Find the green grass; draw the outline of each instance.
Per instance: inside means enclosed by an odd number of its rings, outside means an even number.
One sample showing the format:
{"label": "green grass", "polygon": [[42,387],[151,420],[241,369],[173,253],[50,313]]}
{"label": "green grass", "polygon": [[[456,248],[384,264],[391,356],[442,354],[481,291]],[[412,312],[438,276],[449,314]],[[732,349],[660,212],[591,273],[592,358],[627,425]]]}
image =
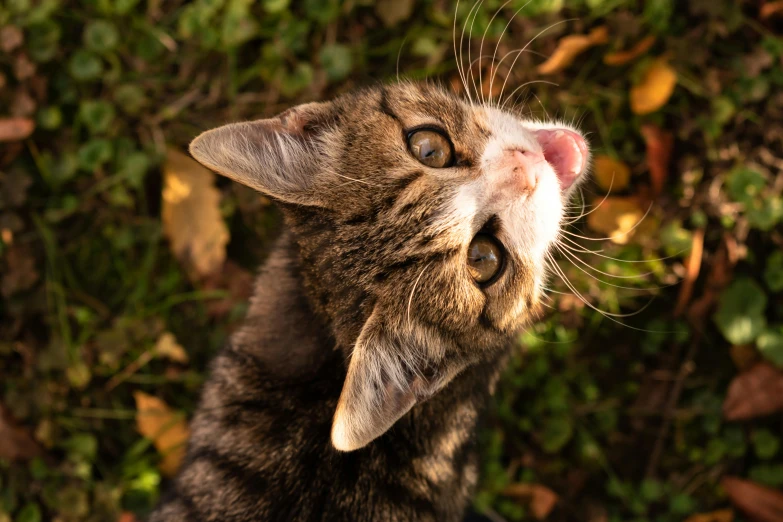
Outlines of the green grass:
{"label": "green grass", "polygon": [[[210,284],[192,279],[171,253],[161,227],[161,164],[168,145],[183,147],[197,132],[226,121],[274,114],[293,104],[326,97],[383,78],[404,77],[441,79],[447,86],[457,71],[452,48],[453,4],[417,0],[394,26],[385,27],[371,1],[201,0],[191,2],[8,0],[0,9],[0,116],[30,117],[38,124],[32,137],[0,151],[0,402],[42,449],[38,457],[0,461],[0,521],[114,521],[125,510],[143,516],[157,500],[162,482],[155,448],[136,431],[133,391],[142,390],[185,412],[192,412],[207,363],[245,311],[242,295],[228,289],[231,278],[247,277],[263,259],[280,217],[250,191],[220,179],[221,211],[232,234],[227,254],[233,265],[230,278]],[[645,194],[650,182],[642,125],[654,124],[673,134],[675,145],[665,189],[629,245],[575,238],[579,244],[620,260],[649,262],[629,263],[580,254],[593,268],[622,278],[595,277],[641,290],[622,290],[591,278],[561,255],[561,268],[590,303],[608,313],[642,312],[618,324],[571,297],[557,295],[544,321],[527,334],[499,389],[489,425],[482,433],[483,475],[475,506],[501,520],[531,520],[526,502],[506,493],[508,485],[531,482],[549,486],[562,499],[551,520],[585,520],[586,513],[604,513],[609,521],[679,521],[691,514],[730,506],[719,479],[730,474],[776,488],[783,487],[780,414],[739,422],[725,422],[720,411],[729,383],[739,370],[729,346],[743,344],[745,357],[783,364],[783,249],[780,168],[783,103],[783,42],[774,32],[779,20],[760,20],[755,4],[624,0],[534,0],[517,15],[502,40],[499,54],[524,46],[543,29],[514,67],[509,86],[542,79],[559,84],[532,83],[519,100],[532,115],[582,122],[597,152],[617,157],[631,167],[631,184],[618,195]],[[673,97],[658,111],[641,117],[629,111],[629,93],[654,58],[666,53],[679,78]],[[534,68],[554,51],[558,38],[606,24],[610,43],[589,50],[562,72],[541,79]],[[704,230],[704,256],[692,303],[717,288],[713,306],[698,314],[673,317],[686,260],[695,230]],[[500,0],[484,0],[472,21],[472,57],[477,55],[482,34],[492,50],[511,15],[526,2],[514,0],[489,24]],[[191,357],[185,366],[147,355],[163,332],[172,332]],[[651,50],[624,66],[608,67],[601,59],[610,50],[627,49],[648,34],[658,37]],[[458,31],[467,22],[472,3],[463,1],[457,13]],[[581,220],[571,230],[582,235],[601,238]],[[604,195],[596,186],[585,187],[587,203]],[[732,267],[720,261],[726,244],[732,246]],[[709,274],[724,276],[715,288]]]}

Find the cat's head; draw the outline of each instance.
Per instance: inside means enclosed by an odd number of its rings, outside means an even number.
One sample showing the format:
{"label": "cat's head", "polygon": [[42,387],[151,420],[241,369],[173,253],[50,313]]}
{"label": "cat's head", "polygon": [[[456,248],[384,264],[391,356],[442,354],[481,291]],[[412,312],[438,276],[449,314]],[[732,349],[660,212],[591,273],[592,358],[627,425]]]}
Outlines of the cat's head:
{"label": "cat's head", "polygon": [[535,316],[546,278],[545,257],[559,233],[567,200],[586,169],[590,154],[581,133],[564,125],[530,121],[496,107],[469,103],[435,86],[407,84],[371,88],[324,103],[311,103],[289,109],[275,118],[227,125],[201,134],[191,145],[191,154],[207,167],[279,200],[297,237],[314,292],[348,361],[347,375],[334,419],[331,442],[339,450],[350,451],[364,446],[386,431],[415,404],[433,395],[469,365],[494,357]]}

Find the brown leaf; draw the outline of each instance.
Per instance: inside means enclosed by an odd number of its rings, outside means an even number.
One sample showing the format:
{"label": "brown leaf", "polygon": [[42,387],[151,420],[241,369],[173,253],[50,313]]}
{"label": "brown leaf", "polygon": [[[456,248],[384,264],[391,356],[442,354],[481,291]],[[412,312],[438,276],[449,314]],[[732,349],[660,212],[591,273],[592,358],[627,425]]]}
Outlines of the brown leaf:
{"label": "brown leaf", "polygon": [[185,350],[181,345],[177,343],[176,337],[171,332],[164,332],[158,339],[154,348],[155,354],[159,357],[167,358],[172,361],[184,364],[188,362],[189,358]]}
{"label": "brown leaf", "polygon": [[768,363],[758,363],[734,378],[728,388],[727,395],[723,405],[723,417],[729,421],[746,420],[774,413],[783,409],[783,373],[772,365]]}
{"label": "brown leaf", "polygon": [[19,426],[8,410],[0,403],[0,442],[0,459],[5,459],[11,461],[25,461],[43,454],[42,448],[34,439],[30,431],[23,427]]}
{"label": "brown leaf", "polygon": [[761,6],[759,14],[760,19],[764,20],[782,12],[783,12],[783,0],[779,0],[772,2],[766,2]]}
{"label": "brown leaf", "polygon": [[593,165],[593,175],[598,185],[602,190],[610,192],[620,191],[624,189],[628,186],[630,179],[630,168],[624,163],[607,155],[598,155],[594,158]]}
{"label": "brown leaf", "polygon": [[608,28],[605,26],[600,26],[590,31],[589,35],[572,35],[566,36],[560,39],[554,53],[543,63],[539,65],[537,69],[540,74],[551,74],[563,70],[575,60],[577,56],[593,46],[604,44],[608,42]]}
{"label": "brown leaf", "polygon": [[686,519],[685,522],[733,522],[734,518],[733,510],[727,509],[706,513],[693,515]]}
{"label": "brown leaf", "polygon": [[5,267],[0,285],[0,292],[4,297],[8,297],[14,294],[31,288],[37,281],[39,277],[35,264],[35,260],[27,248],[20,245],[14,245],[7,252],[5,256]]}
{"label": "brown leaf", "polygon": [[15,26],[9,25],[0,28],[0,48],[3,52],[8,53],[21,46],[24,40],[24,36],[22,30]]}
{"label": "brown leaf", "polygon": [[375,10],[376,14],[381,20],[387,28],[394,26],[410,17],[413,11],[414,4],[413,0],[378,0],[375,4]]}
{"label": "brown leaf", "polygon": [[208,290],[227,290],[228,295],[222,299],[210,300],[207,304],[207,313],[213,317],[222,317],[229,313],[237,304],[246,302],[252,294],[254,278],[252,274],[232,261],[228,259],[223,268],[204,280],[203,289]]}
{"label": "brown leaf", "polygon": [[690,255],[685,263],[686,273],[683,279],[674,313],[676,317],[681,316],[690,302],[693,292],[695,282],[699,275],[702,263],[703,251],[704,233],[704,229],[698,229],[693,233]]}
{"label": "brown leaf", "polygon": [[783,518],[783,492],[774,490],[740,478],[728,476],[721,479],[721,485],[726,492],[732,504],[741,510],[755,522],[780,522]]}
{"label": "brown leaf", "polygon": [[656,197],[662,193],[665,184],[668,177],[669,165],[671,160],[674,137],[670,132],[664,131],[655,125],[649,124],[641,126],[641,132],[646,144],[646,159],[650,175],[652,190],[652,196]]}
{"label": "brown leaf", "polygon": [[117,521],[118,522],[136,522],[137,520],[134,513],[126,511],[123,511]]}
{"label": "brown leaf", "polygon": [[14,118],[0,118],[0,142],[18,141],[25,139],[31,135],[35,128],[35,123],[31,118],[16,117]]}
{"label": "brown leaf", "polygon": [[612,66],[617,66],[625,64],[631,61],[645,53],[654,45],[656,38],[653,34],[644,38],[628,50],[608,53],[603,57],[604,64]]}
{"label": "brown leaf", "polygon": [[729,350],[729,354],[736,368],[741,371],[747,370],[760,361],[761,358],[759,353],[753,345],[747,344],[742,345],[732,345]]}
{"label": "brown leaf", "polygon": [[587,223],[592,230],[606,234],[611,241],[617,244],[627,244],[632,236],[638,231],[637,225],[644,216],[644,212],[637,197],[608,197],[603,200],[596,200],[595,207],[587,217]]}
{"label": "brown leaf", "polygon": [[162,216],[165,233],[169,239],[172,251],[177,258],[201,277],[211,274],[223,265],[226,255],[225,247],[229,239],[229,233],[220,212],[220,192],[213,186],[214,174],[186,155],[173,149],[169,149],[163,169],[164,173],[163,203]]}
{"label": "brown leaf", "polygon": [[169,477],[175,475],[185,455],[186,445],[189,435],[189,429],[185,417],[172,410],[165,402],[160,399],[137,390],[134,394],[137,410],[136,419],[138,432],[145,437],[152,440],[153,444],[158,452],[162,457],[159,467],[162,473]]}
{"label": "brown leaf", "polygon": [[663,56],[654,60],[646,70],[638,84],[631,88],[630,95],[630,103],[632,112],[642,115],[654,112],[663,107],[673,94],[677,81],[677,74],[668,63],[668,57]]}
{"label": "brown leaf", "polygon": [[558,495],[546,486],[538,484],[529,484],[522,483],[508,485],[503,492],[507,496],[513,497],[521,500],[527,503],[531,513],[537,520],[544,520],[552,511],[556,505],[559,499]]}

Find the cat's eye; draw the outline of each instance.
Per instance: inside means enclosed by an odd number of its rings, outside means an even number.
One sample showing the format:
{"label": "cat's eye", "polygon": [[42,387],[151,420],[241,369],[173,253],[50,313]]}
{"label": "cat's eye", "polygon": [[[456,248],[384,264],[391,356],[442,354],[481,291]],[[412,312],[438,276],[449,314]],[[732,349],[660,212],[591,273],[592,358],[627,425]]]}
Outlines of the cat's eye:
{"label": "cat's eye", "polygon": [[499,274],[503,264],[503,257],[504,253],[502,248],[496,240],[489,235],[485,234],[478,234],[471,242],[468,249],[467,263],[469,272],[475,281],[480,284],[485,284],[489,282]]}
{"label": "cat's eye", "polygon": [[412,132],[408,138],[408,145],[411,152],[418,161],[427,166],[434,168],[443,168],[451,166],[453,159],[453,154],[451,145],[448,139],[441,133],[437,131],[429,129],[423,129]]}

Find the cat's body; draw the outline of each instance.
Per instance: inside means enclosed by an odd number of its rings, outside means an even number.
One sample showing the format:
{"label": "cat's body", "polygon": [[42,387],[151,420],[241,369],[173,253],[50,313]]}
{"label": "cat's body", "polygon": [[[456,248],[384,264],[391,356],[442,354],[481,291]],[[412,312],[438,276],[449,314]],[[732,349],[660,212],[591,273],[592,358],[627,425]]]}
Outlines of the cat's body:
{"label": "cat's body", "polygon": [[179,521],[444,521],[460,519],[478,478],[474,427],[490,395],[489,386],[497,374],[498,360],[472,368],[428,401],[416,406],[373,444],[349,453],[334,450],[329,437],[332,420],[345,376],[345,364],[328,330],[316,322],[298,277],[298,259],[288,236],[284,236],[270,255],[270,260],[257,280],[256,295],[248,323],[220,353],[212,364],[212,376],[204,389],[201,407],[193,420],[189,453],[176,484],[150,522]]}
{"label": "cat's body", "polygon": [[194,156],[206,165],[277,199],[288,227],[260,274],[246,322],[216,358],[193,423],[187,458],[172,490],[149,521],[460,521],[478,477],[475,430],[519,330],[535,316],[545,275],[544,256],[557,235],[569,189],[588,163],[586,145],[575,131],[525,121],[497,109],[468,103],[432,86],[403,85],[366,90],[325,104],[305,104],[270,120],[231,125],[205,133],[190,146]]}

